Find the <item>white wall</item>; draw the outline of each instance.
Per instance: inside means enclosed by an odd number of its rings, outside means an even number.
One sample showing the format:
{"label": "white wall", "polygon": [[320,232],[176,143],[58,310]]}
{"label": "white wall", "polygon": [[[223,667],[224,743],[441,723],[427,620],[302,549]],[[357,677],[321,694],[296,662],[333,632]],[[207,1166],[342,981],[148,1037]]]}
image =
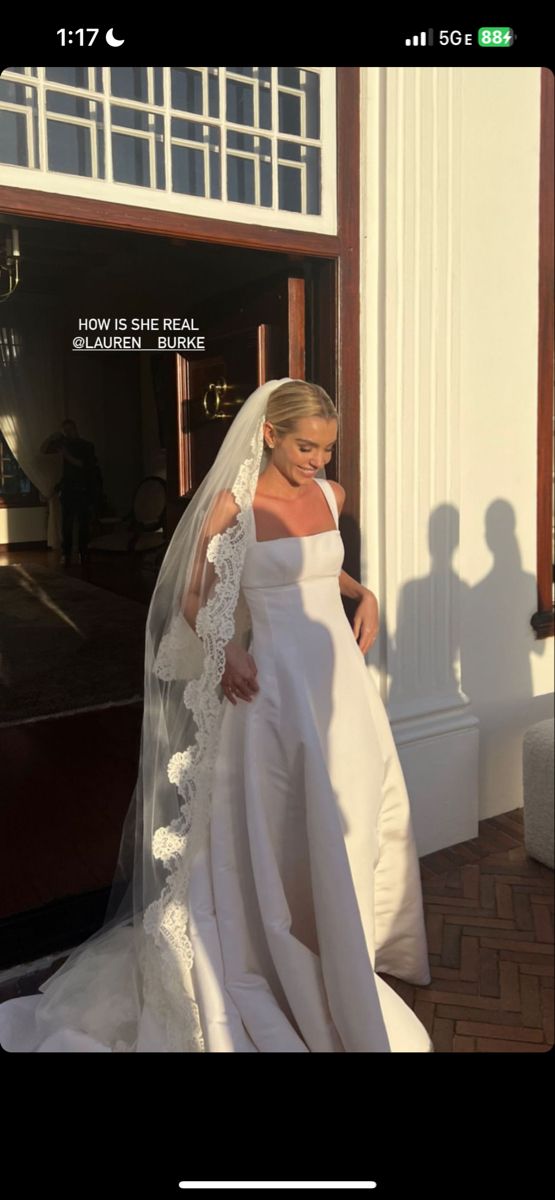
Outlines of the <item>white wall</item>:
{"label": "white wall", "polygon": [[362,430],[361,439],[363,580],[376,594],[380,604],[380,636],[368,660],[388,709],[409,792],[420,855],[475,835],[478,820],[522,805],[521,751],[524,728],[553,712],[553,639],[537,642],[529,622],[535,609],[539,137],[540,69],[438,68],[362,68],[361,123],[361,320]]}
{"label": "white wall", "polygon": [[42,541],[46,539],[47,512],[46,507],[38,507],[30,508],[20,507],[8,508],[0,507],[0,545],[7,545],[11,543]]}
{"label": "white wall", "polygon": [[461,282],[461,459],[463,466],[463,497],[459,570],[465,582],[461,596],[462,680],[480,722],[480,811],[484,818],[522,805],[522,734],[529,724],[553,714],[554,638],[537,640],[529,620],[537,608],[536,575],[536,535],[538,311],[538,259],[540,68],[503,70],[466,68],[463,72],[462,191],[464,230]]}

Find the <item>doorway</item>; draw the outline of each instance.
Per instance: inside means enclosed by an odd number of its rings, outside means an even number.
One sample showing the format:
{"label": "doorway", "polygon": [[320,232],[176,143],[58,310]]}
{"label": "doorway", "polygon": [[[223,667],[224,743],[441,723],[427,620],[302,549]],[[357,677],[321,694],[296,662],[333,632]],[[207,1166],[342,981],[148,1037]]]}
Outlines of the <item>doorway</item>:
{"label": "doorway", "polygon": [[[317,380],[336,399],[336,338],[328,336],[335,313],[336,261],[318,256],[223,244],[17,216],[22,254],[20,286],[2,313],[3,322],[21,338],[41,340],[47,365],[37,386],[37,404],[76,421],[81,436],[93,442],[102,474],[103,504],[100,535],[130,512],[137,488],[147,476],[165,480],[167,501],[164,529],[166,542],[215,456],[240,403],[263,379],[287,376]],[[60,621],[67,628],[33,707],[16,706],[17,671],[10,672],[12,718],[0,721],[0,746],[7,803],[3,811],[0,911],[1,968],[70,947],[94,931],[102,920],[117,857],[121,830],[135,781],[142,710],[140,693],[144,621],[161,556],[97,553],[85,569],[75,563],[60,580],[59,549],[24,532],[37,529],[29,509],[0,550],[3,567],[12,570],[11,593],[16,608],[24,590],[26,605],[17,609],[12,620],[35,622],[34,664],[44,660]],[[130,333],[133,319],[183,320],[204,339],[205,349],[156,349],[156,329],[142,329],[140,348],[74,350],[75,336],[100,337]],[[76,638],[77,611],[85,624],[85,596],[99,600],[87,626],[89,662]],[[106,682],[116,649],[123,657],[109,687]],[[327,472],[338,479],[335,460]]]}

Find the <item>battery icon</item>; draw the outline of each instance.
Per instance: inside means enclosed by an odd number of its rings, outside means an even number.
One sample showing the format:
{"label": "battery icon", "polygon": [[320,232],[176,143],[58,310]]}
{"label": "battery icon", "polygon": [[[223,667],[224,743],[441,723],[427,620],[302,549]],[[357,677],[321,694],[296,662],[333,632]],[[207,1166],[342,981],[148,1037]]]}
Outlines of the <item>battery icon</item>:
{"label": "battery icon", "polygon": [[405,45],[408,47],[429,46],[433,46],[433,29],[429,29],[426,31],[422,31],[411,36],[405,39]]}

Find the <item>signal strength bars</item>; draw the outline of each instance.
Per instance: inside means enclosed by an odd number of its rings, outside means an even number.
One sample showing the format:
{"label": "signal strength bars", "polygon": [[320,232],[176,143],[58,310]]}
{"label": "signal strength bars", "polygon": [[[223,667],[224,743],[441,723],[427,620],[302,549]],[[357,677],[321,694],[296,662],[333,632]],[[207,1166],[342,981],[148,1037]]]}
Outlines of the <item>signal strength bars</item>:
{"label": "signal strength bars", "polygon": [[427,46],[433,46],[433,29],[429,29],[428,31],[422,31],[419,33],[405,39],[405,45],[408,47]]}

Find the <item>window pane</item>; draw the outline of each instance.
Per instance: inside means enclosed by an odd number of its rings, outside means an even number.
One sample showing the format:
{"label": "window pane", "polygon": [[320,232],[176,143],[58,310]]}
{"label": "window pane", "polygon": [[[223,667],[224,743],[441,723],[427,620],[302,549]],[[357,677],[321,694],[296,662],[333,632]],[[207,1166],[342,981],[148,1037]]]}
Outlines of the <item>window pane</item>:
{"label": "window pane", "polygon": [[200,122],[190,121],[178,118],[172,118],[171,127],[172,138],[201,142],[203,141],[203,132],[204,126]]}
{"label": "window pane", "polygon": [[[271,205],[272,195],[271,172],[271,142],[269,138],[261,138],[257,135],[243,133],[229,129],[227,136],[227,161],[228,199],[240,202],[266,206]],[[234,149],[245,153],[241,156],[228,152]]]}
{"label": "window pane", "polygon": [[92,173],[91,166],[90,131],[85,128],[48,119],[47,124],[48,154],[48,166],[50,170],[90,177]]}
{"label": "window pane", "polygon": [[307,166],[307,212],[311,214],[317,214],[321,212],[321,155],[319,147],[309,146],[305,148],[305,159]]}
{"label": "window pane", "polygon": [[300,88],[300,74],[298,68],[284,67],[278,67],[278,83],[288,87]]}
{"label": "window pane", "polygon": [[146,140],[132,137],[114,132],[112,139],[113,175],[116,181],[145,187],[150,186],[150,177],[148,147]]}
{"label": "window pane", "polygon": [[218,118],[220,114],[219,81],[217,72],[210,72],[208,83],[209,105],[209,117]]}
{"label": "window pane", "polygon": [[228,196],[230,200],[253,204],[255,203],[254,164],[251,160],[228,155],[227,161],[228,181]]}
{"label": "window pane", "polygon": [[150,128],[149,119],[149,114],[145,111],[117,106],[112,106],[112,122],[113,126],[121,126],[142,131],[146,131]]}
{"label": "window pane", "polygon": [[88,67],[77,66],[71,67],[63,67],[49,67],[45,68],[45,75],[48,80],[73,87],[88,88]]}
{"label": "window pane", "polygon": [[279,131],[301,136],[300,97],[289,93],[279,92]]}
{"label": "window pane", "polygon": [[49,112],[56,112],[72,116],[86,118],[96,115],[96,105],[92,104],[92,115],[91,113],[91,102],[83,97],[56,92],[47,91],[47,108]]}
{"label": "window pane", "polygon": [[316,140],[320,140],[320,80],[318,75],[314,72],[306,72],[305,96],[306,126],[303,135]]}
{"label": "window pane", "polygon": [[164,82],[163,69],[160,67],[154,67],[154,103],[158,106],[162,106],[164,103]]}
{"label": "window pane", "polygon": [[2,434],[0,432],[0,495],[5,497],[28,496],[32,490],[31,483],[19,466]]}
{"label": "window pane", "polygon": [[203,152],[192,148],[172,145],[172,160],[173,190],[180,193],[201,196],[205,195],[204,158]]}
{"label": "window pane", "polygon": [[219,127],[208,126],[208,139],[210,150],[209,162],[210,172],[210,198],[220,199],[222,194],[221,181],[221,135]]}
{"label": "window pane", "polygon": [[0,112],[0,161],[4,163],[21,166],[29,166],[26,128],[26,121],[24,116],[13,112]]}
{"label": "window pane", "polygon": [[301,202],[301,175],[298,169],[290,168],[280,165],[278,169],[279,207],[289,211],[300,212],[302,207]]}
{"label": "window pane", "polygon": [[25,92],[25,87],[21,84],[11,81],[0,79],[0,100],[7,103],[25,106],[26,101]]}
{"label": "window pane", "polygon": [[147,71],[145,67],[117,67],[111,69],[111,95],[132,100],[140,100],[146,102],[148,97],[147,84]]}
{"label": "window pane", "polygon": [[253,90],[251,85],[244,85],[238,81],[227,79],[227,120],[236,123],[252,125],[254,121]]}
{"label": "window pane", "polygon": [[171,106],[175,109],[194,113],[203,114],[202,72],[188,68],[171,68]]}
{"label": "window pane", "polygon": [[259,119],[260,127],[266,129],[271,129],[271,92],[270,88],[264,87],[259,88]]}

